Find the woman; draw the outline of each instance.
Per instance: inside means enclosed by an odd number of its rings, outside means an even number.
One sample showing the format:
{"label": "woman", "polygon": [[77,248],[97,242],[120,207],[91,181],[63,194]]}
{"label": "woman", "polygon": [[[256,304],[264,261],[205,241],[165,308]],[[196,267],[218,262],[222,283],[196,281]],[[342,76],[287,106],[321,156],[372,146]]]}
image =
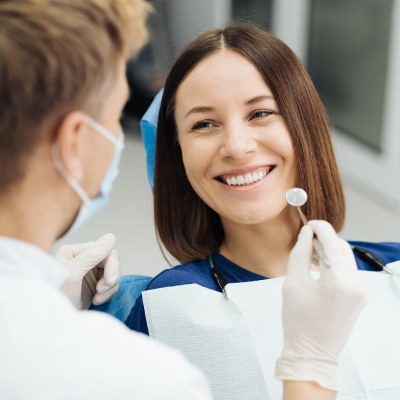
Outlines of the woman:
{"label": "woman", "polygon": [[[253,281],[286,275],[290,251],[302,226],[296,210],[288,206],[285,200],[286,190],[296,186],[305,189],[309,197],[303,209],[308,218],[327,220],[337,232],[342,228],[345,214],[344,196],[334,155],[325,111],[309,75],[292,51],[280,40],[257,28],[244,25],[232,25],[225,29],[209,31],[196,39],[185,49],[173,66],[166,82],[158,122],[154,190],[154,202],[157,233],[165,249],[183,264],[164,271],[152,280],[147,289],[196,283],[213,290],[222,290],[210,270],[211,266],[230,283]],[[370,249],[386,263],[400,258],[400,246],[396,244],[382,244],[352,243],[366,249]],[[139,297],[126,322],[130,328],[148,334],[143,302]],[[358,269],[373,269],[371,265],[365,262],[355,252]]]}

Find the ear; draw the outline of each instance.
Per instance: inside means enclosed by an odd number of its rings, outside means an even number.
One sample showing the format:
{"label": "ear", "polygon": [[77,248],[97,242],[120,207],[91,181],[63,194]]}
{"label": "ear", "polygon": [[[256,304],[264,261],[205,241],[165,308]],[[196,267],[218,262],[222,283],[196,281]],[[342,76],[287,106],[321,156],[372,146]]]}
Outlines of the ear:
{"label": "ear", "polygon": [[65,116],[59,124],[55,133],[55,140],[57,147],[59,156],[62,163],[67,172],[79,182],[82,180],[83,174],[82,154],[83,150],[83,139],[85,134],[86,126],[84,120],[85,114],[80,111],[73,111]]}

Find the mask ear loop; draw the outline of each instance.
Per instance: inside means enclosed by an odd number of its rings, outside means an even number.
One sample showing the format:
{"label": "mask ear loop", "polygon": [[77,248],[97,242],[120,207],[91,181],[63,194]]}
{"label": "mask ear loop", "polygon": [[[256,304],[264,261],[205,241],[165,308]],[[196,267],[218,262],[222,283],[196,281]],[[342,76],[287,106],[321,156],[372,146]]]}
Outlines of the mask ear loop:
{"label": "mask ear loop", "polygon": [[55,167],[64,179],[68,182],[75,192],[76,192],[85,205],[91,201],[89,197],[81,186],[76,179],[69,174],[64,167],[60,159],[57,148],[54,142],[51,147],[51,154]]}
{"label": "mask ear loop", "polygon": [[[84,116],[85,123],[108,140],[117,147],[118,146],[124,146],[123,143],[123,139],[122,141],[117,137],[110,132],[110,131],[94,120],[90,117],[88,116]],[[120,136],[123,136],[123,132],[121,132]]]}
{"label": "mask ear loop", "polygon": [[[66,180],[81,199],[84,204],[88,204],[91,200],[87,194],[82,187],[75,178],[70,175],[66,170],[60,159],[57,147],[54,142],[51,147],[51,155],[55,166],[57,170],[65,180]],[[121,132],[120,136],[116,137],[108,130],[94,120],[88,116],[84,116],[84,120],[86,124],[108,140],[116,147],[124,148],[123,132]]]}

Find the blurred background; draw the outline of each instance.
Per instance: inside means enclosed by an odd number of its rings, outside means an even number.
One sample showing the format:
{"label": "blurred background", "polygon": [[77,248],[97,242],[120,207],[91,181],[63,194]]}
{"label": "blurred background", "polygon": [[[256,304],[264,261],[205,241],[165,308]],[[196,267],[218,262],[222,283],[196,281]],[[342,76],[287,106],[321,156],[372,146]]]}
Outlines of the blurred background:
{"label": "blurred background", "polygon": [[127,104],[123,121],[127,135],[119,178],[115,185],[110,203],[98,216],[80,231],[63,239],[56,245],[92,240],[107,232],[113,232],[117,237],[123,272],[153,276],[168,266],[158,247],[153,225],[152,196],[146,174],[146,161],[139,128],[139,121],[156,93],[162,87],[166,74],[174,59],[185,44],[198,34],[210,28],[223,26],[232,19],[250,22],[270,31],[282,39],[292,48],[308,69],[324,102],[333,126],[332,132],[339,164],[344,182],[347,204],[347,215],[345,227],[341,234],[344,238],[373,241],[400,241],[400,23],[400,0],[152,0],[155,11],[150,20],[151,40],[137,60],[130,62],[126,71],[133,96]]}

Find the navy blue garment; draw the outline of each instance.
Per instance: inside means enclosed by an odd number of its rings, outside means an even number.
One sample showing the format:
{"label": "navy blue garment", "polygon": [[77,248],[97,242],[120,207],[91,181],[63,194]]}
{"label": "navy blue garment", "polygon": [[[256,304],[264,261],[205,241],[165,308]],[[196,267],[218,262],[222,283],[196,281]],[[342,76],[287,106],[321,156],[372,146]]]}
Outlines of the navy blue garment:
{"label": "navy blue garment", "polygon": [[[163,271],[151,281],[146,290],[156,289],[166,287],[190,284],[196,284],[216,291],[220,291],[211,274],[210,265],[207,259],[196,262],[192,262],[177,266]],[[245,282],[261,280],[267,278],[242,268],[237,265],[218,253],[212,255],[215,268],[224,275],[229,283],[238,282]],[[136,301],[125,323],[128,327],[136,331],[144,333],[148,335],[148,330],[142,297],[141,295]]]}
{"label": "navy blue garment", "polygon": [[[151,281],[146,290],[150,290],[159,288],[189,284],[196,284],[216,291],[220,291],[211,274],[210,267],[208,260],[202,260],[202,261],[183,264],[170,269],[165,270],[158,275]],[[224,275],[229,283],[235,283],[262,280],[267,278],[240,267],[218,253],[214,253],[213,258],[215,268]],[[369,251],[384,262],[384,264],[400,260],[400,243],[377,243],[349,241],[350,245],[355,246]],[[125,323],[129,328],[149,335],[145,314],[142,296],[140,296],[134,305]],[[356,261],[359,270],[378,271],[381,270],[374,267],[362,260],[356,255]]]}

